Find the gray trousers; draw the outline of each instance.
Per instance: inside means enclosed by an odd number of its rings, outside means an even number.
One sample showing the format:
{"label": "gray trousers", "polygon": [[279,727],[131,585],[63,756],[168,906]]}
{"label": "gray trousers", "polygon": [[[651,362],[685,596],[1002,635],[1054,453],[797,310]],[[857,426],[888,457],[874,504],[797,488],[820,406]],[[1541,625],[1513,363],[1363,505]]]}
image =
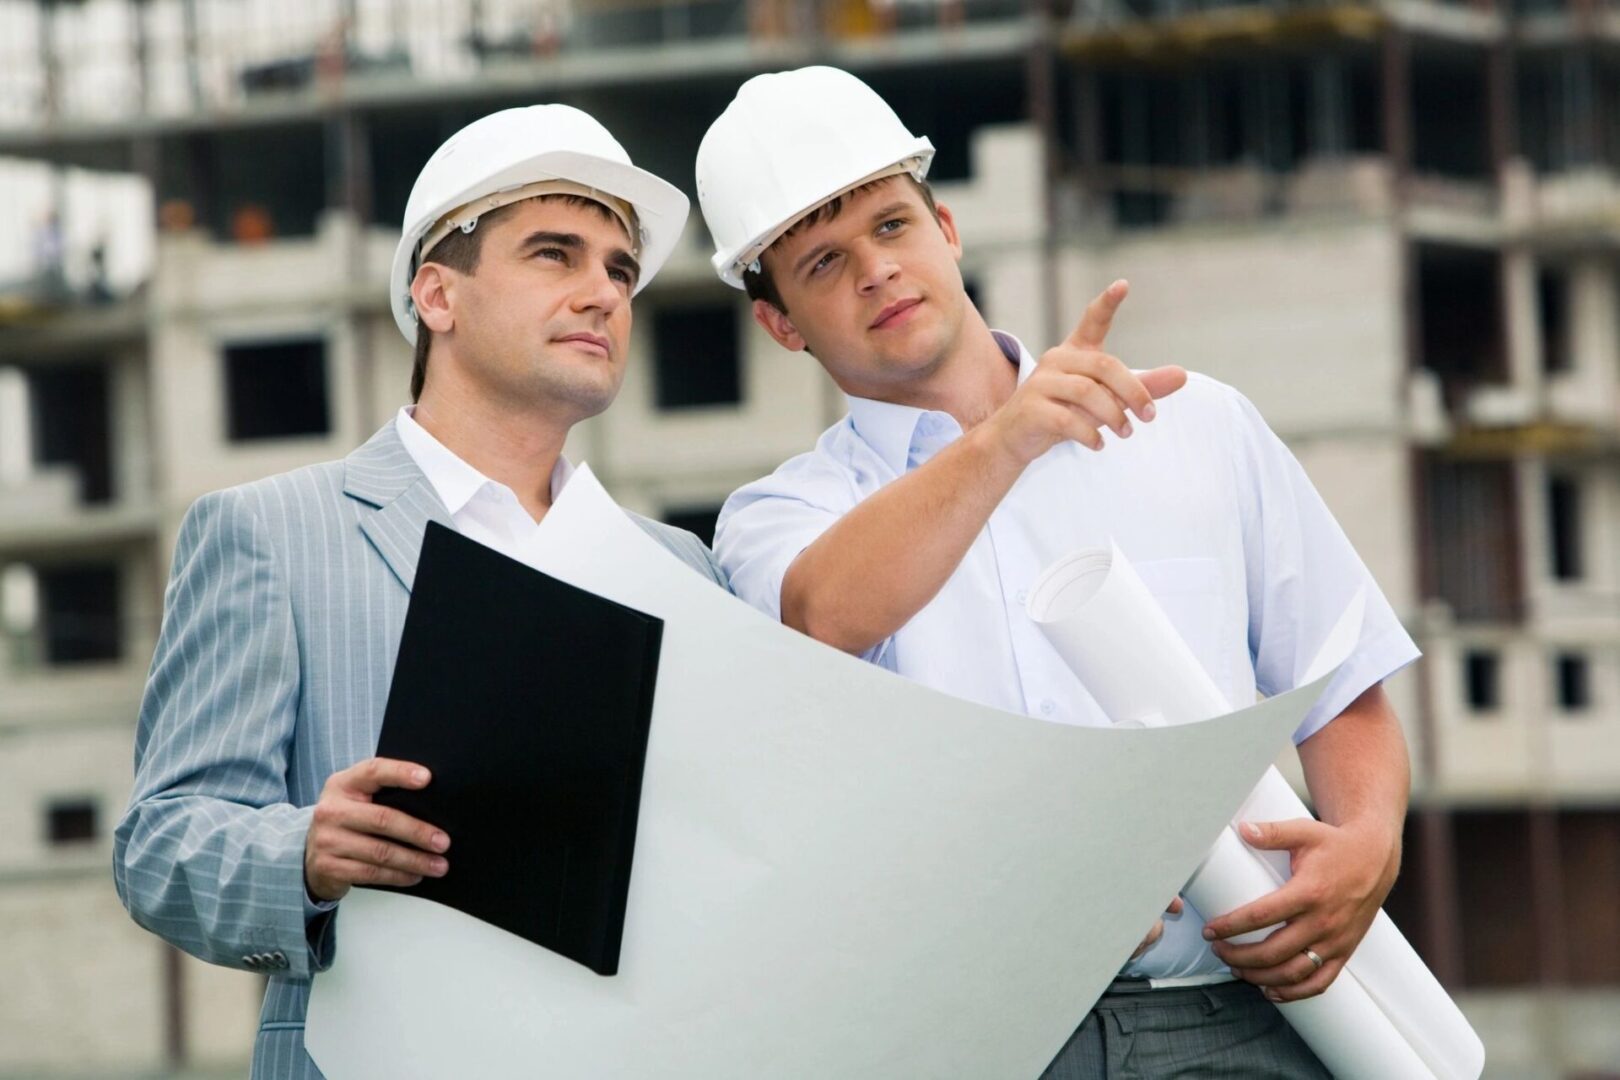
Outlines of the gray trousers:
{"label": "gray trousers", "polygon": [[1239,981],[1203,987],[1106,992],[1042,1075],[1041,1080],[1154,1080],[1167,1077],[1206,1080],[1331,1080],[1331,1075],[1270,1002],[1253,985]]}

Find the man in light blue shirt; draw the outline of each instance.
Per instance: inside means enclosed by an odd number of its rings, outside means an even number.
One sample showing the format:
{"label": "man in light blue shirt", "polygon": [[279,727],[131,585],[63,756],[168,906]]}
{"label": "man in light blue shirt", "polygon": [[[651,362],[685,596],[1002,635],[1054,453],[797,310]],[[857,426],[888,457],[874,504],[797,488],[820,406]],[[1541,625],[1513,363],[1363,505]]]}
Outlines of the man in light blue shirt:
{"label": "man in light blue shirt", "polygon": [[[1295,873],[1288,886],[1236,912],[1171,912],[1161,939],[1149,938],[1046,1075],[1327,1075],[1270,1004],[1319,994],[1338,975],[1395,880],[1409,774],[1403,737],[1379,684],[1419,654],[1297,462],[1239,392],[1173,367],[1136,374],[1103,349],[1126,286],[1118,281],[1094,301],[1070,339],[1037,358],[1009,335],[990,330],[962,288],[955,220],[923,182],[933,147],[910,133],[872,91],[843,71],[810,68],[752,79],[711,128],[698,155],[698,186],[722,278],[749,291],[756,321],[787,349],[810,352],[848,396],[850,415],[823,434],[815,448],[731,496],[720,516],[715,549],[737,595],[810,635],[948,693],[1057,722],[1103,724],[1107,719],[1023,611],[1026,591],[1046,565],[1079,547],[1118,543],[1231,702],[1293,688],[1346,602],[1364,585],[1372,598],[1359,646],[1295,736],[1321,821],[1269,823],[1249,837],[1254,846],[1291,851]],[[1239,947],[1224,938],[1287,921],[1263,942]]]}

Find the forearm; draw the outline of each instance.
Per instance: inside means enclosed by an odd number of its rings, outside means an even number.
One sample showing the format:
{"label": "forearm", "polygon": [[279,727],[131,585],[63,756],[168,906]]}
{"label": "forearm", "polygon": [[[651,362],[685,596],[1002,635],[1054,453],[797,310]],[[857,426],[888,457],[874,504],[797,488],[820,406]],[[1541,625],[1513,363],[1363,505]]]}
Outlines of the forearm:
{"label": "forearm", "polygon": [[1022,472],[1024,464],[995,439],[988,425],[979,425],[922,466],[892,482],[847,513],[798,556],[784,576],[781,599],[782,622],[828,644],[857,655],[896,632],[924,607],[950,578],[995,509]]}
{"label": "forearm", "polygon": [[1299,755],[1318,816],[1326,823],[1367,833],[1389,847],[1392,872],[1397,864],[1410,784],[1410,768],[1404,734],[1380,684],[1370,688],[1333,720],[1299,746]]}
{"label": "forearm", "polygon": [[283,953],[289,974],[305,977],[331,959],[316,955],[309,943],[303,876],[303,850],[311,810],[284,804],[256,807],[198,795],[148,798],[131,806],[116,831],[114,877],[120,897],[136,922],[176,946],[206,961],[240,969],[252,967],[243,958],[262,953]]}

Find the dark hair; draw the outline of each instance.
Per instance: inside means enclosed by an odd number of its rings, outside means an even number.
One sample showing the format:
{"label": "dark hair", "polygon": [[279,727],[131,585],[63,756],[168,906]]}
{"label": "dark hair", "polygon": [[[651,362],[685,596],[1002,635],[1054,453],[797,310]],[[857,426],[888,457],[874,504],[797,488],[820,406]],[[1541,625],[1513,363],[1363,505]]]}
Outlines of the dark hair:
{"label": "dark hair", "polygon": [[[805,228],[826,220],[832,220],[841,213],[846,200],[892,180],[895,176],[886,176],[869,182],[835,197],[816,207],[793,224],[778,240],[789,237]],[[745,268],[742,277],[745,291],[750,300],[764,300],[785,314],[787,309],[762,255],[758,272]],[[906,173],[902,174],[920,194],[928,210],[937,222],[940,218],[932,191],[927,182]]]}
{"label": "dark hair", "polygon": [[[469,276],[475,273],[479,263],[483,238],[492,224],[497,223],[526,199],[480,215],[477,227],[470,234],[455,228],[418,260],[418,265],[433,262]],[[419,400],[424,384],[433,335],[425,323],[418,318],[416,328],[416,340],[410,387],[412,402]],[[537,195],[541,199],[557,199],[569,205],[594,209],[615,222],[619,220],[606,206],[596,200],[573,194]]]}

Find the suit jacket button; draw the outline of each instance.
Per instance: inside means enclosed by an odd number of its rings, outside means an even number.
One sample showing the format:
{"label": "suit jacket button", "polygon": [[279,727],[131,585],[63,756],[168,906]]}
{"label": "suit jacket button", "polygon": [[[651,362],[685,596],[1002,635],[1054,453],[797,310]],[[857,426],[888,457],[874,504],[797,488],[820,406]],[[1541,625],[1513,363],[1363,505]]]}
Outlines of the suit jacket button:
{"label": "suit jacket button", "polygon": [[241,957],[241,963],[250,969],[256,969],[258,966],[258,956],[250,954]]}

